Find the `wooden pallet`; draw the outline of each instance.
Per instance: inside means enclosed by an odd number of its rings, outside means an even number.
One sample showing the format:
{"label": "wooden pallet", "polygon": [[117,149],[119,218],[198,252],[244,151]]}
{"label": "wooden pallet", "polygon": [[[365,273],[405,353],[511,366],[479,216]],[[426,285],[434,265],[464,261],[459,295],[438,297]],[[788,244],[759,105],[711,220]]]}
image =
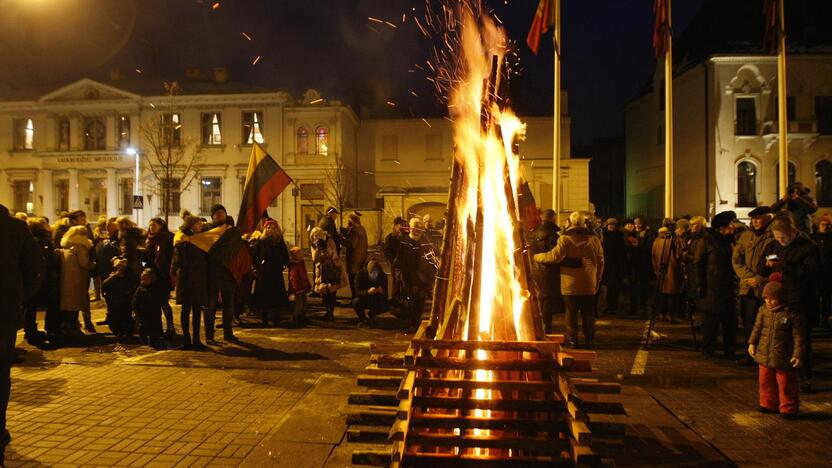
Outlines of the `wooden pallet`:
{"label": "wooden pallet", "polygon": [[[549,335],[544,342],[481,342],[432,340],[423,338],[427,320],[422,325],[413,340],[400,346],[370,347],[375,354],[358,381],[367,390],[350,395],[347,441],[365,444],[353,451],[353,463],[381,466],[530,466],[597,466],[603,464],[601,458],[592,448],[593,437],[620,438],[624,433],[624,425],[607,420],[592,421],[594,416],[627,414],[621,404],[597,400],[599,394],[620,393],[620,384],[601,382],[589,376],[595,356],[594,352],[561,349],[562,335]],[[523,359],[473,359],[473,353],[479,349],[497,353],[518,353]],[[470,397],[478,388],[501,393],[501,398],[479,399]],[[502,377],[484,382],[473,378],[477,370],[489,371]]]}

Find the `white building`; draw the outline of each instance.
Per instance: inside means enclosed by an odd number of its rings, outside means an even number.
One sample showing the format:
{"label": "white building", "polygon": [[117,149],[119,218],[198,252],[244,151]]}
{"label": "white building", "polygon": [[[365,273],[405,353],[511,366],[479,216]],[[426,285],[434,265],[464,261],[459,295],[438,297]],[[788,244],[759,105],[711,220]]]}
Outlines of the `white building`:
{"label": "white building", "polygon": [[[429,120],[429,127],[422,119],[360,120],[348,106],[323,98],[314,90],[307,91],[299,101],[282,91],[266,90],[228,81],[227,69],[215,69],[209,80],[200,70],[190,70],[172,107],[161,82],[128,82],[115,75],[108,84],[86,78],[52,91],[1,97],[0,106],[0,202],[15,212],[42,214],[53,220],[69,210],[83,209],[92,223],[99,215],[137,217],[142,226],[153,216],[163,216],[159,193],[162,180],[147,167],[155,153],[142,130],[171,121],[174,125],[173,141],[178,147],[198,149],[193,172],[183,173],[185,162],[176,167],[170,182],[181,194],[174,196],[167,213],[172,227],[178,226],[181,208],[207,216],[211,206],[221,202],[234,217],[239,207],[252,141],[258,141],[295,181],[269,208],[269,214],[281,223],[288,241],[306,246],[306,229],[330,205],[365,211],[364,223],[373,243],[389,230],[393,216],[432,213],[436,219],[444,213],[453,153],[450,122],[441,118]],[[529,118],[528,139],[520,147],[526,173],[540,207],[550,207],[552,184],[552,118]],[[564,146],[562,162],[564,209],[590,209],[588,198],[588,159],[570,159],[569,117],[563,123]],[[134,198],[138,194],[143,195],[144,209],[134,210]],[[196,174],[192,183],[183,188],[190,174]]]}

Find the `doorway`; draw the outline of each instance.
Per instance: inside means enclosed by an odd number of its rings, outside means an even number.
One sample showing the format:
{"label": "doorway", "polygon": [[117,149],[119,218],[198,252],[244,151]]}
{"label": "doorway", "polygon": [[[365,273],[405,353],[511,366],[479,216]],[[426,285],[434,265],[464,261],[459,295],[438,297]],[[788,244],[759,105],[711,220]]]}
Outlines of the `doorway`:
{"label": "doorway", "polygon": [[323,212],[323,205],[307,205],[305,204],[300,206],[301,214],[300,218],[302,223],[298,226],[301,245],[304,249],[309,247],[309,231],[313,227],[317,225],[318,220]]}

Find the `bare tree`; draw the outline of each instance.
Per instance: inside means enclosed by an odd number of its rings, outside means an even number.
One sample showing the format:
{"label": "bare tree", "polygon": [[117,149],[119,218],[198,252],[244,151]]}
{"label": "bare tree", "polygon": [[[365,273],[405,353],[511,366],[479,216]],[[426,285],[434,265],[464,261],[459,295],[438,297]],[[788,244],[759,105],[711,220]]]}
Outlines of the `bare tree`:
{"label": "bare tree", "polygon": [[343,224],[343,213],[345,208],[352,205],[352,181],[349,175],[348,169],[344,164],[341,156],[335,155],[335,163],[324,167],[324,191],[327,199],[333,203],[334,207],[338,210],[340,224]]}
{"label": "bare tree", "polygon": [[176,107],[176,96],[181,90],[177,82],[164,83],[169,100],[160,114],[141,123],[140,131],[147,149],[144,160],[144,166],[150,170],[146,178],[151,179],[151,183],[145,185],[151,193],[159,197],[162,214],[166,222],[174,202],[174,197],[187,190],[199,175],[200,147],[198,138],[182,138],[181,114]]}

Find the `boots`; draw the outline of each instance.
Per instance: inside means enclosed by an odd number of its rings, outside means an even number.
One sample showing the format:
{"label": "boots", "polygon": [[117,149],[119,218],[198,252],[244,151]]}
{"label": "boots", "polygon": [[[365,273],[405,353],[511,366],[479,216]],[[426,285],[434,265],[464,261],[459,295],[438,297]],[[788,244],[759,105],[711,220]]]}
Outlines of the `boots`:
{"label": "boots", "polygon": [[97,332],[91,318],[91,312],[88,310],[82,311],[84,323],[84,327],[87,332],[92,334],[96,334]]}

